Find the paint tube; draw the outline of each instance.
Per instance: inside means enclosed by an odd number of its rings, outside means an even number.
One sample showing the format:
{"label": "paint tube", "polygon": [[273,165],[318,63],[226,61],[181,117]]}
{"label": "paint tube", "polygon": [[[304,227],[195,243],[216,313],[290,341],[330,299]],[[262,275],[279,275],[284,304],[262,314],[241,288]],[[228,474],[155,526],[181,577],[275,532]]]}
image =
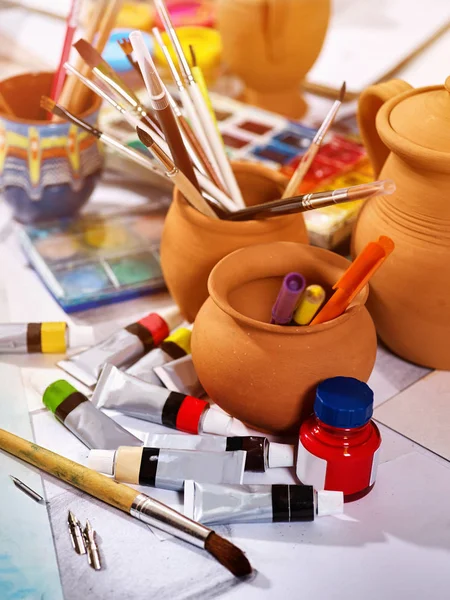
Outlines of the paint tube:
{"label": "paint tube", "polygon": [[0,354],[19,353],[65,353],[68,345],[68,330],[66,322],[44,322],[42,323],[4,323],[0,324]]}
{"label": "paint tube", "polygon": [[104,450],[94,450],[90,452],[88,462],[89,468],[113,476],[115,480],[126,483],[144,485],[178,491],[183,490],[185,480],[194,477],[199,481],[215,483],[240,483],[243,477],[246,453],[242,451],[230,452],[209,452],[152,448],[120,447],[116,451]]}
{"label": "paint tube", "polygon": [[149,433],[145,437],[144,445],[155,448],[208,451],[215,452],[246,451],[245,471],[258,472],[265,472],[268,468],[281,467],[294,467],[294,445],[269,442],[267,438],[262,436],[233,437],[190,435],[157,433],[153,434]]}
{"label": "paint tube", "polygon": [[95,407],[84,394],[76,390],[71,384],[64,380],[58,380],[48,386],[43,394],[43,402],[48,409],[55,414],[56,418],[61,422],[90,449],[102,448],[114,450],[123,445],[134,446],[142,446],[143,442],[123,428],[112,419]]}
{"label": "paint tube", "polygon": [[233,425],[235,420],[229,415],[221,411],[211,409],[207,401],[152,385],[122,371],[107,363],[103,370],[91,399],[92,403],[98,408],[113,409],[129,416],[149,421],[192,434],[207,433],[227,436],[229,428]]}
{"label": "paint tube", "polygon": [[192,333],[190,329],[182,327],[176,330],[162,341],[160,346],[151,351],[126,370],[127,373],[154,385],[162,386],[163,384],[154,371],[155,368],[166,364],[190,354],[190,340]]}
{"label": "paint tube", "polygon": [[172,391],[197,397],[203,396],[205,392],[199,380],[192,360],[192,356],[189,355],[155,368],[155,372],[166,388]]}
{"label": "paint tube", "polygon": [[343,492],[329,491],[317,491],[311,486],[295,485],[218,485],[186,480],[184,491],[184,514],[193,520],[206,524],[216,524],[279,522],[291,522],[312,521],[318,516],[341,514],[343,510]]}
{"label": "paint tube", "polygon": [[163,317],[156,313],[151,313],[139,321],[131,324],[115,333],[100,343],[84,351],[58,363],[61,368],[84,384],[90,387],[94,386],[105,363],[108,362],[117,366],[127,366],[134,362],[158,345],[167,337],[171,329],[181,323],[181,317],[177,308],[166,313]]}

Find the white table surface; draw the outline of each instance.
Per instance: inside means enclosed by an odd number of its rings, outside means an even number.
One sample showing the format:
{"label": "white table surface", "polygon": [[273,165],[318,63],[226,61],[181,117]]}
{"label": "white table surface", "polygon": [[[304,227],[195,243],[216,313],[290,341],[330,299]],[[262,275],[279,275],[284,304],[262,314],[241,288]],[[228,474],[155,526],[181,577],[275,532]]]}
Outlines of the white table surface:
{"label": "white table surface", "polygon": [[[423,448],[382,425],[383,445],[377,485],[367,497],[346,506],[344,516],[318,519],[313,523],[296,524],[237,525],[217,529],[245,550],[257,573],[248,582],[238,582],[203,552],[166,536],[162,536],[113,509],[47,476],[43,480],[64,593],[66,600],[86,598],[123,600],[224,598],[229,599],[295,599],[301,597],[336,600],[448,599],[450,584],[450,464]],[[10,226],[7,208],[0,202],[0,281],[5,293],[10,321],[67,320],[72,327],[91,326],[98,339],[148,312],[171,304],[170,298],[164,293],[67,317],[24,260]],[[20,365],[35,439],[38,443],[81,462],[85,461],[88,450],[42,406],[40,392],[45,385],[64,375],[55,365],[55,356],[0,356],[0,362]],[[429,372],[405,363],[380,347],[371,383],[379,403],[394,395]],[[82,520],[89,518],[98,533],[105,569],[99,573],[92,571],[71,549],[65,521],[68,507]],[[95,190],[92,202],[143,202],[143,191],[122,190],[105,182]],[[436,60],[450,49],[450,35],[416,61],[416,71],[408,66],[409,79],[414,82],[414,72],[429,78],[431,69],[425,68],[428,56]],[[278,469],[262,475],[246,474],[247,482],[287,483],[296,481],[289,469]],[[41,44],[38,51],[53,63],[51,41],[47,47],[42,28],[49,22],[40,17],[26,16],[26,30],[30,31],[30,19],[39,18]],[[149,490],[156,497],[180,508],[182,499],[176,493],[160,490]],[[117,416],[119,421],[138,430],[156,431],[162,428],[144,422]],[[0,30],[6,25],[0,11]],[[9,16],[18,24],[21,19]]]}

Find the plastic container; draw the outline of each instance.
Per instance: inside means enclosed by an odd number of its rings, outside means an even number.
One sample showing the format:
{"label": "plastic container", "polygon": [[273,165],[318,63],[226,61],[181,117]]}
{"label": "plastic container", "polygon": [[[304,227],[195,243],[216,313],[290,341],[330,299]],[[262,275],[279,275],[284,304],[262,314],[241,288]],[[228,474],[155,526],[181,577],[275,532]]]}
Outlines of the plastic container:
{"label": "plastic container", "polygon": [[368,494],[375,484],[381,441],[380,431],[371,419],[373,411],[373,392],[366,383],[350,377],[334,377],[324,381],[317,387],[314,414],[301,425],[297,461],[297,475],[302,483],[313,485],[318,489],[343,491],[345,502],[356,500]]}

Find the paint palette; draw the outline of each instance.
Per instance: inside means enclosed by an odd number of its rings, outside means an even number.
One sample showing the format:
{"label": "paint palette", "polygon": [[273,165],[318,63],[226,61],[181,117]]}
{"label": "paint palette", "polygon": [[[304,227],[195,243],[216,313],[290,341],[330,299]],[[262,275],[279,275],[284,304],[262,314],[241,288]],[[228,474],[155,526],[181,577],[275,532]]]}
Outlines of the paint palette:
{"label": "paint palette", "polygon": [[164,282],[160,266],[158,250],[165,216],[164,212],[146,211],[133,214],[105,217],[93,216],[26,227],[19,229],[19,237],[27,258],[56,300],[67,313],[78,311],[150,293],[164,288]]}
{"label": "paint palette", "polygon": [[[233,160],[259,162],[290,177],[313,139],[316,130],[298,122],[289,120],[279,115],[215,94],[211,94],[216,116],[229,157]],[[364,149],[360,140],[355,115],[350,115],[336,121],[333,130],[320,150],[299,190],[304,193],[333,189],[373,181],[373,175]],[[356,201],[308,212],[304,216],[311,243],[326,248],[334,248],[349,236],[362,201]],[[137,147],[135,134],[129,129],[123,129],[123,121],[118,113],[108,108],[101,116],[102,129],[113,131],[116,135],[120,132],[122,141]]]}

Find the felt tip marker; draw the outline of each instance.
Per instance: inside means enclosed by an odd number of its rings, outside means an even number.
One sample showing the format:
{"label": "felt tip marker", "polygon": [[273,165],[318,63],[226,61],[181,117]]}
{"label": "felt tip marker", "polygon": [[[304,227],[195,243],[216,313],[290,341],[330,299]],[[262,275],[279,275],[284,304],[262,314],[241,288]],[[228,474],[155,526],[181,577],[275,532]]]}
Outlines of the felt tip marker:
{"label": "felt tip marker", "polygon": [[311,486],[307,485],[217,485],[198,482],[189,480],[185,482],[184,505],[185,515],[201,523],[216,524],[280,522],[297,522],[312,521],[319,516],[341,514],[343,510],[343,492],[317,491]]}
{"label": "felt tip marker", "polygon": [[93,394],[91,401],[97,408],[113,409],[127,415],[159,424],[191,434],[206,433],[221,435],[227,435],[235,420],[229,415],[223,412],[211,409],[207,401],[152,385],[121,371],[112,365],[107,364],[103,370]]}
{"label": "felt tip marker", "polygon": [[114,449],[122,445],[137,446],[142,446],[142,441],[124,429],[111,418],[96,408],[83,393],[78,391],[68,382],[64,380],[58,380],[48,386],[43,394],[43,403],[55,416],[64,425],[89,448]]}
{"label": "felt tip marker", "polygon": [[180,324],[183,319],[176,308],[169,311],[162,316],[156,313],[151,313],[137,322],[133,323],[111,335],[107,339],[84,351],[58,363],[61,368],[84,384],[90,387],[94,386],[106,362],[122,367],[130,365],[157,346],[169,335],[170,330]]}
{"label": "felt tip marker", "polygon": [[216,483],[241,483],[243,477],[246,453],[242,451],[230,452],[205,452],[199,451],[163,449],[148,447],[120,447],[116,451],[104,450],[91,450],[88,461],[88,467],[92,469],[114,477],[116,481],[179,491],[183,490],[185,480],[193,478],[197,481]]}
{"label": "felt tip marker", "polygon": [[192,333],[189,328],[180,327],[163,340],[160,346],[151,351],[126,370],[127,373],[154,385],[162,386],[163,384],[161,380],[155,372],[154,369],[165,365],[190,354],[190,341]]}
{"label": "felt tip marker", "polygon": [[272,310],[272,316],[271,323],[278,325],[287,325],[291,322],[293,313],[297,305],[306,285],[305,278],[299,273],[292,272],[285,276],[278,295]]}
{"label": "felt tip marker", "polygon": [[326,295],[325,291],[322,286],[313,284],[306,287],[305,291],[300,300],[300,302],[293,315],[293,321],[298,325],[308,325],[312,320],[323,303],[325,299]]}
{"label": "felt tip marker", "polygon": [[68,330],[66,322],[44,322],[40,323],[0,323],[0,354],[21,353],[65,353],[68,345]]}

